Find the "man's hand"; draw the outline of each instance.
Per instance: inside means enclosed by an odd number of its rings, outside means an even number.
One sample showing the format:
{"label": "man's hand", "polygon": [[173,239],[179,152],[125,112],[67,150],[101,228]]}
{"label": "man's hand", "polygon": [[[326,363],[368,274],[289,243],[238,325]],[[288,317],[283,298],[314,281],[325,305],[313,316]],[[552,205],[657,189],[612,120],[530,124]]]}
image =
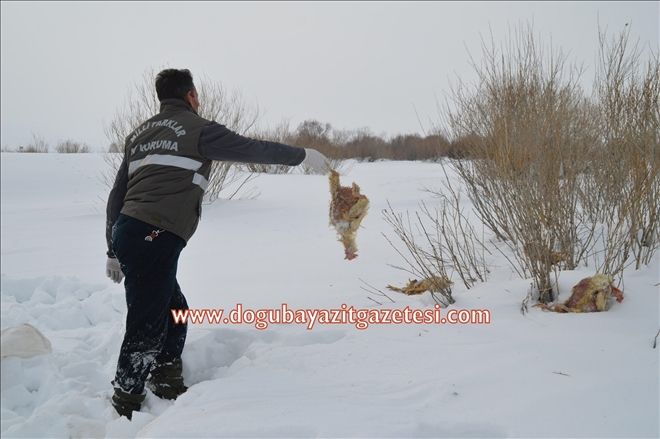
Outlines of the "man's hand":
{"label": "man's hand", "polygon": [[112,281],[116,283],[120,283],[124,276],[121,270],[119,261],[115,258],[108,257],[106,264],[106,274]]}
{"label": "man's hand", "polygon": [[305,148],[306,156],[301,164],[304,168],[309,170],[315,174],[324,174],[328,173],[331,169],[330,163],[327,157],[321,153],[314,149],[309,148]]}

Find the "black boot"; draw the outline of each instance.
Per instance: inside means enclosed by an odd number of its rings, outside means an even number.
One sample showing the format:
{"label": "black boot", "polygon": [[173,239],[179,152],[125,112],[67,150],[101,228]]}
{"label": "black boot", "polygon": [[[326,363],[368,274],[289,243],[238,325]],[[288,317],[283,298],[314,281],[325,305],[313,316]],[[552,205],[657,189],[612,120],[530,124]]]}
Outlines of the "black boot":
{"label": "black boot", "polygon": [[187,388],[184,384],[182,374],[182,361],[180,357],[173,361],[154,365],[151,370],[151,374],[147,380],[147,386],[158,398],[173,400],[185,392]]}
{"label": "black boot", "polygon": [[133,411],[139,411],[146,396],[146,394],[133,394],[125,392],[116,386],[112,398],[112,405],[120,416],[124,416],[131,420]]}

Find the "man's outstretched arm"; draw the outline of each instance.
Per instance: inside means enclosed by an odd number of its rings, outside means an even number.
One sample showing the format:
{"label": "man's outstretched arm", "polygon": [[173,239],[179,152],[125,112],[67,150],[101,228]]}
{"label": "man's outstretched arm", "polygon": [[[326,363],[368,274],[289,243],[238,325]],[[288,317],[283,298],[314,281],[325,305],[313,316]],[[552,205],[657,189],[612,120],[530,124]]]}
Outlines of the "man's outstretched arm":
{"label": "man's outstretched arm", "polygon": [[306,157],[305,148],[295,147],[276,142],[258,140],[242,136],[215,122],[213,122],[203,128],[199,143],[199,150],[200,154],[212,160],[228,161],[248,163],[271,164],[280,164],[294,166],[301,164]]}

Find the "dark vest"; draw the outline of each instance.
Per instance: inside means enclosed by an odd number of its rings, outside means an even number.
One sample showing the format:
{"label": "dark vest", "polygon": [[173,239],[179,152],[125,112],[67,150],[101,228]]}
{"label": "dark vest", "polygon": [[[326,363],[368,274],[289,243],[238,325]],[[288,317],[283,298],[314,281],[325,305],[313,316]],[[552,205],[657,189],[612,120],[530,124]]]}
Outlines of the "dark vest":
{"label": "dark vest", "polygon": [[201,203],[208,183],[212,161],[200,155],[198,148],[201,129],[210,122],[195,114],[183,100],[175,99],[162,100],[160,113],[145,122],[129,135],[126,141],[125,153],[128,166],[128,177],[127,192],[121,213],[135,218],[175,234],[187,241],[195,233],[201,214]]}

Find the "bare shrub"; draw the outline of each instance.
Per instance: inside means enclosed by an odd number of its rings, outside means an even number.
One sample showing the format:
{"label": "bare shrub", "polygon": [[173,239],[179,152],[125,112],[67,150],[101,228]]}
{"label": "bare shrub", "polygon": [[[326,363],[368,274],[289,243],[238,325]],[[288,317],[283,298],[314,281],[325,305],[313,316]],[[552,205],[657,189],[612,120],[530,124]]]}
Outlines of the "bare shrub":
{"label": "bare shrub", "polygon": [[600,131],[602,135],[600,147],[590,164],[589,176],[590,194],[597,193],[596,202],[584,201],[585,211],[592,221],[602,223],[602,254],[596,254],[595,260],[600,270],[615,277],[621,277],[624,268],[629,264],[634,264],[636,269],[649,263],[660,244],[660,180],[659,176],[660,130],[660,64],[657,53],[652,53],[646,64],[640,61],[642,53],[637,43],[630,43],[630,28],[609,39],[605,32],[599,32],[600,45],[598,70],[595,90]]}
{"label": "bare shrub", "polygon": [[17,151],[27,153],[49,153],[49,145],[42,136],[36,134],[32,134],[32,141],[26,145],[18,147]]}
{"label": "bare shrub", "polygon": [[480,144],[485,140],[474,134],[463,134],[463,135],[450,142],[450,144],[447,153],[447,157],[454,159],[473,158],[478,158],[476,157],[471,157],[468,155],[475,153],[477,144]]}
{"label": "bare shrub", "polygon": [[[385,235],[389,243],[406,262],[408,267],[405,271],[426,279],[438,278],[453,281],[455,273],[468,290],[477,282],[485,282],[490,272],[484,255],[490,252],[484,243],[483,234],[480,238],[461,204],[460,194],[451,183],[443,165],[445,180],[442,190],[428,190],[440,198],[440,207],[432,208],[422,203],[412,222],[407,211],[405,217],[400,213],[395,213],[391,207],[383,212],[384,219],[393,227],[395,234],[404,245],[404,249],[400,249]],[[446,296],[451,299],[451,288],[445,288]],[[446,305],[454,302],[448,299]],[[416,236],[420,237],[417,241]]]}
{"label": "bare shrub", "polygon": [[[450,154],[461,159],[452,162],[477,216],[499,241],[488,243],[477,237],[474,230],[454,222],[452,234],[443,233],[448,223],[446,211],[460,212],[459,188],[447,178],[445,186],[439,193],[442,201],[440,212],[433,215],[424,206],[421,213],[432,220],[425,239],[444,245],[443,273],[450,267],[457,270],[466,286],[474,279],[474,258],[466,250],[478,255],[488,244],[501,253],[522,278],[531,277],[539,302],[548,303],[556,298],[551,274],[594,262],[596,270],[621,281],[625,267],[633,263],[637,269],[649,263],[660,245],[660,179],[658,175],[660,123],[660,70],[657,53],[645,64],[641,64],[639,46],[629,44],[629,29],[610,41],[601,33],[600,63],[592,98],[587,96],[579,85],[580,70],[567,64],[561,52],[546,54],[530,28],[519,28],[501,48],[483,45],[484,58],[481,64],[472,63],[479,77],[475,85],[460,84],[453,91],[454,109],[447,118],[452,137]],[[472,245],[451,246],[458,235]],[[441,268],[417,258],[433,271]],[[454,213],[449,218],[466,218]]]}
{"label": "bare shrub", "polygon": [[[396,245],[385,233],[383,236],[404,261],[406,266],[394,266],[394,268],[407,272],[420,279],[441,279],[447,281],[451,279],[449,271],[451,262],[443,244],[439,228],[429,226],[420,214],[416,212],[412,221],[409,211],[405,215],[395,212],[388,203],[388,208],[382,212],[385,220],[392,228],[399,242],[403,247]],[[443,281],[433,292],[440,294],[438,300],[441,305],[447,306],[455,302],[452,293],[451,284]]]}
{"label": "bare shrub", "polygon": [[453,268],[461,279],[466,288],[470,289],[477,281],[486,282],[490,271],[486,262],[486,253],[491,254],[484,242],[483,224],[481,238],[475,229],[462,204],[460,194],[452,184],[443,162],[442,167],[444,176],[443,191],[429,191],[439,197],[441,201],[440,208],[435,208],[432,215],[426,205],[422,205],[422,212],[429,218],[433,220],[433,227],[441,233],[446,252],[450,256]]}
{"label": "bare shrub", "polygon": [[581,71],[568,65],[562,52],[546,54],[530,27],[515,31],[501,48],[483,45],[483,61],[481,65],[472,63],[479,77],[478,84],[470,87],[460,83],[452,94],[457,110],[449,115],[449,123],[455,138],[471,140],[462,149],[472,160],[455,160],[454,165],[481,220],[512,251],[515,268],[521,276],[532,275],[541,303],[554,300],[550,274],[553,270],[575,268],[593,241],[593,228],[581,226],[577,208],[578,178],[597,138],[596,126],[591,109],[578,83]]}
{"label": "bare shrub", "polygon": [[[593,262],[596,270],[621,281],[624,268],[632,264],[637,268],[649,263],[660,244],[660,179],[658,175],[660,123],[660,70],[657,53],[642,65],[638,47],[629,43],[629,29],[610,41],[601,33],[600,63],[593,96],[587,96],[579,85],[581,70],[569,65],[561,52],[545,52],[529,27],[519,29],[500,47],[483,44],[483,62],[472,64],[478,75],[478,82],[470,86],[459,82],[452,95],[454,106],[447,119],[452,138],[449,154],[462,159],[452,161],[452,168],[459,176],[461,188],[447,178],[443,190],[435,192],[442,198],[440,208],[431,210],[424,205],[417,215],[417,234],[409,223],[389,213],[387,217],[413,257],[406,262],[417,264],[417,271],[444,274],[454,269],[467,287],[487,274],[483,254],[490,245],[510,262],[515,271],[523,278],[531,277],[539,302],[548,303],[556,298],[551,275]],[[479,238],[461,210],[459,196],[462,186],[465,190],[477,217],[498,238],[494,243]],[[430,227],[420,226],[424,218]]]}
{"label": "bare shrub", "polygon": [[[111,187],[123,157],[125,139],[137,126],[159,112],[160,106],[155,89],[155,69],[148,69],[143,75],[141,79],[130,89],[124,106],[118,110],[105,131],[110,144],[109,152],[106,156],[106,161],[109,165],[109,169],[105,176],[106,183]],[[215,121],[242,135],[248,134],[254,127],[260,115],[258,107],[248,105],[240,92],[236,90],[230,92],[220,83],[203,77],[195,80],[200,102],[199,115],[207,119]],[[255,176],[235,168],[233,163],[229,162],[213,161],[209,182],[205,197],[207,202],[212,202],[226,192],[228,198],[234,197]],[[119,154],[112,154],[118,150]]]}
{"label": "bare shrub", "polygon": [[89,153],[90,149],[88,145],[84,143],[68,139],[59,143],[58,144],[55,149],[57,153]]}

